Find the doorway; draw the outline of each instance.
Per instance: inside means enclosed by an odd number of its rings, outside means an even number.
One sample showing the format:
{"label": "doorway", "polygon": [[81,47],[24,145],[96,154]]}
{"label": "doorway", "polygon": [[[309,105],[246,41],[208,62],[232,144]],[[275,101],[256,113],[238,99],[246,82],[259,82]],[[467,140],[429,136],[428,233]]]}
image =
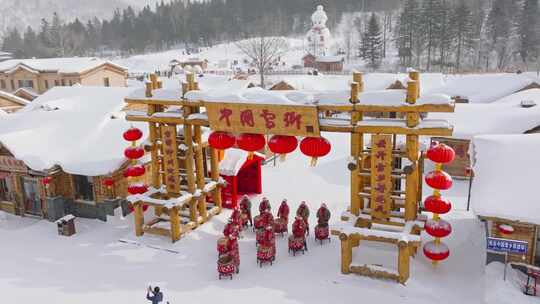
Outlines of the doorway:
{"label": "doorway", "polygon": [[42,199],[37,178],[24,177],[22,178],[23,186],[23,199],[25,208],[25,212],[32,215],[41,216],[43,215],[42,210]]}

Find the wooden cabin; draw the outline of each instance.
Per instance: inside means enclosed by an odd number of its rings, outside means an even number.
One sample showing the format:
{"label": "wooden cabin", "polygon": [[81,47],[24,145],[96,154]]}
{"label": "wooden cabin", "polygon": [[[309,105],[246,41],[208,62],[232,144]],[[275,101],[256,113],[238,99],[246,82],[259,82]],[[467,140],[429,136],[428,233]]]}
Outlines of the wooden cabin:
{"label": "wooden cabin", "polygon": [[344,67],[344,58],[339,56],[325,56],[323,57],[317,57],[316,60],[316,69],[322,72],[342,72]]}
{"label": "wooden cabin", "polygon": [[32,101],[40,95],[32,89],[22,87],[13,92],[13,95],[24,99],[28,101]]}
{"label": "wooden cabin", "polygon": [[29,102],[28,100],[21,98],[13,94],[8,93],[6,92],[0,91],[0,109],[8,113],[15,112],[20,109],[27,105]]}

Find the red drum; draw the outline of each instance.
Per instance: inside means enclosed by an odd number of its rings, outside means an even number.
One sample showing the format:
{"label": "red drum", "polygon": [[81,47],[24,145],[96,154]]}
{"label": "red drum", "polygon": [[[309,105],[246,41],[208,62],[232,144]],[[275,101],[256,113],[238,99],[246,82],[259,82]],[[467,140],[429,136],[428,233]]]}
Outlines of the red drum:
{"label": "red drum", "polygon": [[217,250],[220,255],[226,253],[228,249],[227,248],[227,238],[223,237],[221,237],[217,242]]}
{"label": "red drum", "polygon": [[241,222],[242,226],[245,226],[243,227],[247,226],[248,220],[249,222],[248,214],[245,214],[245,213],[241,215]]}
{"label": "red drum", "polygon": [[264,227],[263,218],[259,215],[254,217],[254,228],[257,229],[262,229]]}
{"label": "red drum", "polygon": [[220,279],[224,276],[229,276],[232,281],[232,279],[233,274],[236,270],[236,269],[233,258],[232,257],[228,255],[224,255],[218,259],[217,268],[219,275],[219,279]]}
{"label": "red drum", "polygon": [[261,268],[263,263],[268,263],[272,264],[275,259],[275,247],[273,246],[265,246],[261,245],[258,247],[257,254],[257,260]]}
{"label": "red drum", "polygon": [[287,233],[288,231],[287,223],[286,219],[282,218],[277,218],[274,222],[274,229],[275,233],[281,233],[279,234]]}
{"label": "red drum", "polygon": [[291,235],[288,240],[289,252],[291,252],[292,251],[294,255],[297,251],[302,251],[302,253],[304,253],[305,247],[305,238],[301,237],[296,237]]}
{"label": "red drum", "polygon": [[318,239],[321,243],[321,245],[323,241],[327,239],[330,240],[329,237],[329,227],[328,225],[320,226],[322,225],[317,225],[315,228],[315,237],[317,241]]}

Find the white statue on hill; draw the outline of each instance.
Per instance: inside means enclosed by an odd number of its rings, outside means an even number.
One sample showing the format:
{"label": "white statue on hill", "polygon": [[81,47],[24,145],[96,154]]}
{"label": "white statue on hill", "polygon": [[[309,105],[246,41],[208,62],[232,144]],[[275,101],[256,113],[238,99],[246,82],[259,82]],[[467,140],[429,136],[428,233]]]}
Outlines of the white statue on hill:
{"label": "white statue on hill", "polygon": [[328,55],[328,51],[330,44],[331,37],[330,32],[326,25],[328,18],[324,9],[322,5],[318,5],[316,10],[313,14],[311,18],[312,22],[312,27],[309,31],[306,36],[307,53],[308,53],[316,57],[324,56]]}

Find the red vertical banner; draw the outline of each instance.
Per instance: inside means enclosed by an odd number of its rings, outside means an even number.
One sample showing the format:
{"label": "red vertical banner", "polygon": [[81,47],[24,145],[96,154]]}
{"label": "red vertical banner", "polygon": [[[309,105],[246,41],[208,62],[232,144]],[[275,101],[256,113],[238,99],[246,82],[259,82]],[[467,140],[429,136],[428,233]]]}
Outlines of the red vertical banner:
{"label": "red vertical banner", "polygon": [[372,211],[372,217],[378,219],[386,219],[390,216],[391,203],[392,181],[391,177],[392,169],[392,135],[377,135],[371,135],[371,203],[370,207]]}

